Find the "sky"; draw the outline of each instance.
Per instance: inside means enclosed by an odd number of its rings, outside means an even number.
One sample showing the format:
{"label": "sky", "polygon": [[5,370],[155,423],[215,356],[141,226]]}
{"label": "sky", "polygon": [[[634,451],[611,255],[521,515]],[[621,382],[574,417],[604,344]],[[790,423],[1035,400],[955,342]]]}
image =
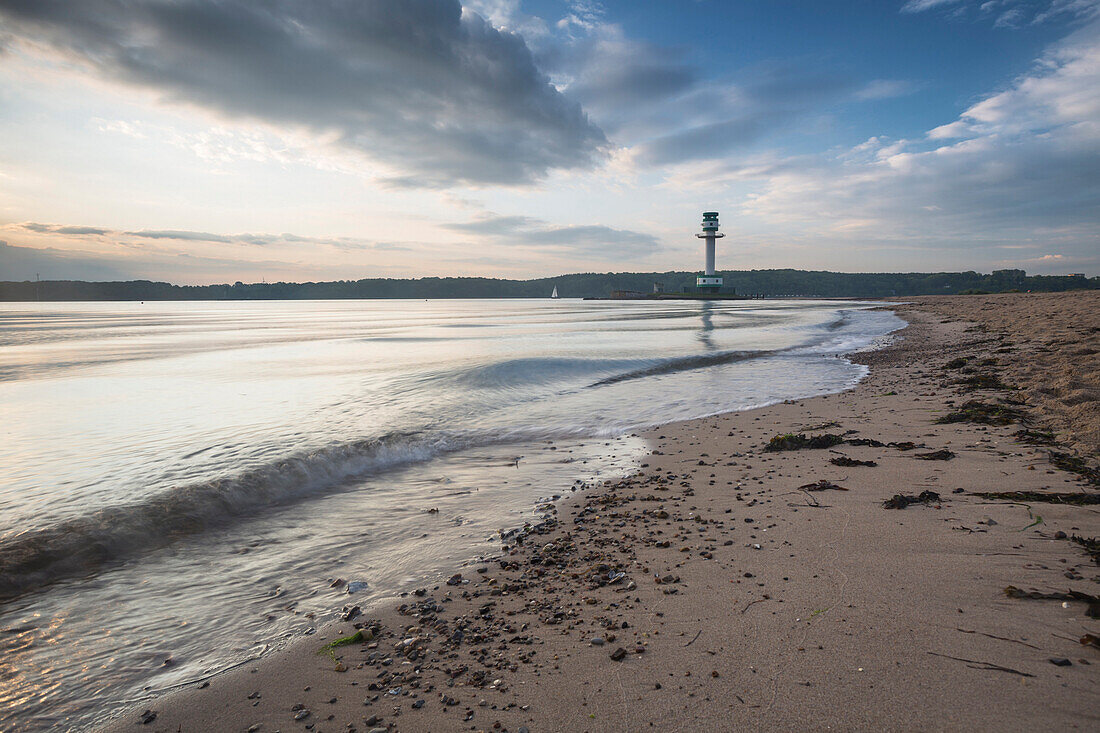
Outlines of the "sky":
{"label": "sky", "polygon": [[466,275],[524,278],[579,272],[697,270],[704,264],[699,229],[701,211],[720,211],[719,270],[794,268],[858,272],[1023,269],[1032,274],[1100,273],[1100,0],[108,0],[0,0],[0,279],[162,280],[182,284]]}

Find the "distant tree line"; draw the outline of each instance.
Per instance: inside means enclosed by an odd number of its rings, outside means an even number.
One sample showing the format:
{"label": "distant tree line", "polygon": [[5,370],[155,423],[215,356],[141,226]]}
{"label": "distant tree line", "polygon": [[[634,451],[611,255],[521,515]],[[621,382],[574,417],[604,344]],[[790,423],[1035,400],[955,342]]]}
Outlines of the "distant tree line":
{"label": "distant tree line", "polygon": [[[659,273],[585,273],[527,280],[462,277],[403,279],[370,279],[296,283],[241,283],[199,286],[181,286],[144,280],[109,282],[60,281],[0,281],[0,301],[266,300],[277,299],[474,298],[547,298],[556,286],[561,297],[607,297],[614,289],[652,293],[657,282],[666,293],[692,291],[697,273],[672,271]],[[726,292],[763,297],[876,297],[1028,291],[1049,292],[1079,289],[1100,289],[1100,277],[1027,275],[1023,270],[998,270],[988,275],[976,272],[938,273],[848,273],[781,269],[724,272]]]}

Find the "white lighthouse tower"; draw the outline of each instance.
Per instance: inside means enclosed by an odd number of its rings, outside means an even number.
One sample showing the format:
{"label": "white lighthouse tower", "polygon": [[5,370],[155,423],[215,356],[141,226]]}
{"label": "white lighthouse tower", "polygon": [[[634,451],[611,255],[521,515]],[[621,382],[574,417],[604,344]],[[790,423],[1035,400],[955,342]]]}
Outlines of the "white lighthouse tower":
{"label": "white lighthouse tower", "polygon": [[718,212],[703,212],[702,232],[695,235],[705,240],[705,270],[703,275],[697,277],[696,286],[703,292],[717,293],[723,285],[723,277],[716,276],[715,265],[715,240],[726,235],[717,231],[719,227]]}

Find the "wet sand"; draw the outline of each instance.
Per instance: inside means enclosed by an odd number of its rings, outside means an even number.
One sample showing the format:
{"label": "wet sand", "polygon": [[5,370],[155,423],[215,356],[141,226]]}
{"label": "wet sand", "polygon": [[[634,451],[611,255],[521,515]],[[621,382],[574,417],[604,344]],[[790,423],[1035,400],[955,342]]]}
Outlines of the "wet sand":
{"label": "wet sand", "polygon": [[[1100,299],[1088,294],[1060,294],[1043,312],[1073,311],[1050,338],[1039,320],[1033,329],[1010,309],[1033,312],[1037,296],[996,296],[990,313],[975,308],[979,300],[920,299],[898,309],[911,324],[897,345],[857,357],[871,374],[852,392],[671,425],[646,435],[654,450],[637,475],[616,484],[588,487],[545,511],[546,520],[506,539],[495,557],[460,568],[454,577],[322,629],[319,633],[258,661],[125,711],[107,731],[1093,730],[1100,726],[1100,649],[1079,642],[1086,633],[1100,636],[1100,620],[1086,598],[1100,594],[1100,569],[1074,537],[1100,536],[1100,504],[1048,503],[1030,495],[1006,501],[977,496],[980,491],[1099,494],[1095,454],[1084,453],[1098,427],[1088,399],[1073,402],[1072,390],[1088,390],[1092,374],[1073,374],[1095,354]],[[825,447],[766,451],[775,435],[804,434]],[[961,409],[971,420],[984,412],[970,401],[1003,406],[989,413],[1006,424],[935,421]],[[1067,595],[1049,600],[1006,595],[1006,587]],[[897,510],[883,505],[897,494],[926,499]],[[317,653],[332,640],[360,632],[360,640]],[[1052,373],[1087,386],[1055,385]]]}

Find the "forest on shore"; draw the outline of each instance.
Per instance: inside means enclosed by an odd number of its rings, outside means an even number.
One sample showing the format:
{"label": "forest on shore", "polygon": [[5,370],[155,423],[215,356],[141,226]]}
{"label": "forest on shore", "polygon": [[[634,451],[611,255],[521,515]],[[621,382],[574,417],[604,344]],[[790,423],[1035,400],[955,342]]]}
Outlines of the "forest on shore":
{"label": "forest on shore", "polygon": [[[445,298],[548,298],[555,287],[561,297],[608,297],[612,291],[654,292],[655,283],[666,293],[693,291],[696,272],[672,271],[657,273],[582,273],[526,280],[467,277],[429,277],[413,279],[377,278],[320,282],[243,283],[208,285],[181,285],[143,280],[96,282],[74,281],[0,281],[0,301],[256,300],[313,299]],[[1021,291],[1046,292],[1100,288],[1100,278],[1080,275],[1028,275],[1022,270],[998,270],[988,274],[974,272],[914,273],[848,273],[786,269],[726,271],[724,292],[754,297],[845,297],[866,298]]]}

